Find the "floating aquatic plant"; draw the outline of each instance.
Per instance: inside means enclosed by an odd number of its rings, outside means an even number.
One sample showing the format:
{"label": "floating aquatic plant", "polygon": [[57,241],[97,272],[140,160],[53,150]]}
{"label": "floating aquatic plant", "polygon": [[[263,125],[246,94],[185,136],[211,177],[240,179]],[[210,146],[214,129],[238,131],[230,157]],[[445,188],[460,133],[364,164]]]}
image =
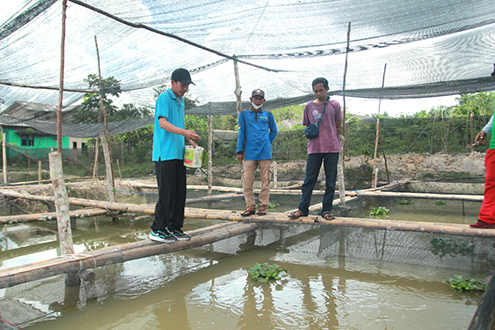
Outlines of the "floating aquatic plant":
{"label": "floating aquatic plant", "polygon": [[441,200],[437,200],[435,201],[436,205],[444,205],[447,203],[445,201]]}
{"label": "floating aquatic plant", "polygon": [[471,278],[464,280],[462,279],[462,275],[453,275],[453,277],[448,280],[445,280],[442,282],[450,284],[451,287],[457,291],[462,292],[466,292],[479,291],[484,292],[486,289],[487,285],[478,281],[477,279]]}
{"label": "floating aquatic plant", "polygon": [[387,216],[390,210],[384,207],[380,206],[381,207],[376,207],[372,209],[371,208],[368,212],[369,215],[377,217],[382,217]]}
{"label": "floating aquatic plant", "polygon": [[409,205],[414,204],[414,201],[410,200],[399,200],[398,203],[400,205]]}
{"label": "floating aquatic plant", "polygon": [[270,265],[267,263],[262,264],[258,263],[254,263],[253,267],[248,271],[250,277],[254,280],[259,282],[266,283],[270,280],[279,280],[285,274],[281,274],[282,272],[287,273],[287,270],[281,268],[276,264]]}

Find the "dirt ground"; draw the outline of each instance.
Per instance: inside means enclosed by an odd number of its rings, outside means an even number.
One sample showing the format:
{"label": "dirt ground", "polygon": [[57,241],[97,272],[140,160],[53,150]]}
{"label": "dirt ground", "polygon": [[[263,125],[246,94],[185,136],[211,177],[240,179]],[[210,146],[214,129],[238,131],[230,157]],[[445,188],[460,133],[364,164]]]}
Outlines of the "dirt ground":
{"label": "dirt ground", "polygon": [[[468,154],[437,154],[433,155],[417,154],[405,154],[388,156],[386,161],[391,181],[415,180],[426,181],[465,182],[482,183],[484,176],[484,153],[473,152]],[[69,197],[74,197],[98,200],[107,200],[108,196],[105,179],[96,181],[70,182],[66,185]],[[346,175],[346,189],[357,189],[352,187],[353,180],[364,184],[368,184],[373,163],[371,159],[360,156],[345,159]],[[299,184],[304,180],[305,160],[285,163],[277,163],[276,168],[278,187],[285,187]],[[213,166],[213,185],[218,185],[234,187],[241,187],[241,164],[224,166]],[[39,185],[29,185],[14,187],[18,191],[39,195],[52,195],[51,184]],[[188,185],[207,185],[207,178],[200,170],[188,175]],[[131,179],[116,180],[116,191],[122,191],[133,190],[128,183]],[[376,161],[380,180],[385,179],[385,160],[381,158]],[[133,181],[151,184],[156,184],[155,178],[151,176],[146,178],[132,179]],[[324,183],[323,171],[320,171],[320,182]],[[260,184],[255,182],[255,186]]]}

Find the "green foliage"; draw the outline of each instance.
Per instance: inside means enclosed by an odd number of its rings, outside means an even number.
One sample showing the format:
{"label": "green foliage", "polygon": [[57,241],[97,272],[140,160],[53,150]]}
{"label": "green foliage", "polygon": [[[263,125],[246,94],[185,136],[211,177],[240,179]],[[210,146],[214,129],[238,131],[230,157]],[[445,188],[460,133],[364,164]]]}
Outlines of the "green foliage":
{"label": "green foliage", "polygon": [[[184,96],[185,109],[186,111],[189,109],[196,107],[199,101],[197,99],[193,99],[189,97],[189,92],[187,92]],[[168,91],[167,90],[171,87],[167,84],[163,84],[158,87],[154,89],[154,95],[155,101],[161,93]]]}
{"label": "green foliage", "polygon": [[[94,123],[101,122],[102,118],[100,112],[100,82],[97,74],[90,74],[84,81],[88,83],[89,89],[93,89],[96,91],[92,93],[86,93],[83,98],[82,109],[75,113],[72,118],[73,123]],[[110,122],[114,115],[117,110],[116,106],[112,104],[113,100],[108,97],[111,96],[118,97],[121,92],[120,81],[113,77],[102,78],[101,83],[101,90],[110,92],[103,92],[102,94],[103,106]]]}
{"label": "green foliage", "polygon": [[271,201],[269,201],[268,209],[271,210],[273,210],[280,206],[278,203],[275,203]]}
{"label": "green foliage", "polygon": [[272,110],[272,113],[276,122],[279,123],[285,120],[290,121],[297,121],[302,122],[305,104],[301,104],[299,105],[295,105],[281,108]]}
{"label": "green foliage", "polygon": [[468,292],[479,291],[484,292],[486,289],[487,285],[478,281],[477,279],[471,278],[464,280],[463,280],[461,275],[453,275],[453,277],[448,280],[444,280],[443,282],[449,284],[455,290],[461,292]]}
{"label": "green foliage", "polygon": [[144,107],[137,107],[133,104],[124,104],[121,108],[121,109],[115,112],[114,113],[111,119],[111,121],[120,121],[131,118],[140,118],[151,117],[152,113],[151,109]]}
{"label": "green foliage", "polygon": [[369,210],[368,213],[370,216],[379,217],[383,217],[387,216],[390,210],[384,207],[380,206],[381,207],[376,207],[372,209]]}
{"label": "green foliage", "polygon": [[437,200],[436,199],[435,204],[441,206],[442,205],[446,205],[446,202],[442,200]]}
{"label": "green foliage", "polygon": [[398,203],[400,205],[409,205],[414,204],[414,201],[410,200],[399,200]]}
{"label": "green foliage", "polygon": [[261,264],[255,262],[253,266],[248,272],[250,277],[254,280],[259,282],[266,283],[270,280],[280,280],[284,274],[279,274],[283,272],[287,273],[287,270],[281,268],[276,264],[270,265],[267,263]]}
{"label": "green foliage", "polygon": [[472,255],[476,245],[465,242],[458,243],[457,241],[451,239],[439,238],[435,238],[430,241],[433,248],[432,252],[436,255],[444,256],[448,254],[452,256],[459,255]]}
{"label": "green foliage", "polygon": [[197,132],[208,132],[208,121],[207,116],[197,115],[187,115],[186,113],[185,118],[185,128]]}

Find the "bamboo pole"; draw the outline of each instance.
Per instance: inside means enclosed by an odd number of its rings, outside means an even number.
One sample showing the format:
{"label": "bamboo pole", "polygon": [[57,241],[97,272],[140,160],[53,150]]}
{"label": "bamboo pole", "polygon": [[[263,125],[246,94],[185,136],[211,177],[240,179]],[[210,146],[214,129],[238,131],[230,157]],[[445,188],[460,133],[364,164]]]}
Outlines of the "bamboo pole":
{"label": "bamboo pole", "polygon": [[238,198],[243,197],[243,195],[238,193],[228,193],[230,194],[225,194],[210,196],[212,195],[197,198],[189,199],[186,200],[186,205],[187,205],[200,202],[210,201],[214,201],[224,199]]}
{"label": "bamboo pole", "polygon": [[[380,97],[378,106],[377,117],[376,137],[375,144],[374,154],[373,165],[372,178],[371,180],[372,184],[372,188],[376,188],[377,186],[376,164],[377,160],[377,153],[380,134],[380,115],[381,101],[381,97]],[[383,72],[382,81],[382,90],[384,87],[386,68],[387,64],[385,63]]]}
{"label": "bamboo pole", "polygon": [[3,177],[3,181],[4,185],[7,185],[8,184],[7,169],[7,164],[6,145],[6,135],[3,130],[3,126],[1,127],[2,145],[2,163]]}
{"label": "bamboo pole", "polygon": [[116,160],[119,174],[120,180],[122,180],[122,176],[119,162],[119,159]]}
{"label": "bamboo pole", "polygon": [[384,164],[387,177],[387,184],[390,183],[390,174],[388,169],[388,165],[386,155],[383,139],[381,132],[380,133],[380,142],[382,150],[382,152],[384,159]]}
{"label": "bamboo pole", "polygon": [[71,229],[69,210],[69,202],[63,177],[62,158],[59,152],[56,151],[49,154],[50,166],[50,173],[55,195],[53,199],[56,208],[57,218],[58,236],[60,247],[61,255],[73,254],[74,252]]}
{"label": "bamboo pole", "polygon": [[[222,192],[230,192],[243,193],[243,189],[234,187],[212,186],[211,189]],[[270,189],[270,194],[279,194],[296,195],[300,195],[300,191],[298,191],[287,189],[277,188],[279,189]],[[144,184],[124,182],[129,186],[136,189],[152,189],[156,190],[158,186],[151,184]],[[191,190],[208,190],[209,188],[208,186],[194,185],[188,185],[187,188]],[[325,190],[314,190],[312,194],[323,194]],[[254,188],[254,193],[259,193],[261,189],[257,188]]]}
{"label": "bamboo pole", "polygon": [[341,143],[341,147],[339,160],[337,169],[339,173],[337,173],[339,185],[339,197],[341,203],[345,203],[345,158],[346,148],[345,150],[346,140],[346,92],[345,94],[346,86],[346,79],[348,64],[348,59],[350,47],[350,42],[351,22],[348,23],[347,39],[346,52],[344,69],[343,82],[343,117],[341,125],[341,135],[339,138]]}
{"label": "bamboo pole", "polygon": [[207,177],[208,181],[208,195],[212,195],[213,167],[212,163],[213,153],[213,128],[212,117],[210,114],[208,117],[208,152],[209,156],[208,163],[208,173]]}
{"label": "bamboo pole", "polygon": [[61,46],[60,69],[59,89],[59,93],[57,113],[57,149],[60,154],[62,154],[62,118],[63,96],[64,79],[65,61],[65,47],[66,25],[66,18],[67,4],[67,0],[62,0],[62,25]]}
{"label": "bamboo pole", "polygon": [[132,243],[128,243],[99,249],[94,251],[80,253],[70,256],[65,256],[22,266],[3,269],[0,270],[0,289],[13,286],[20,284],[65,273],[74,273],[97,267],[124,262],[141,258],[184,250],[201,246],[257,230],[259,225],[254,223],[227,223],[194,230],[189,232],[192,236],[190,241],[178,241],[168,244],[157,243],[149,240],[144,240]]}
{"label": "bamboo pole", "polygon": [[112,168],[111,163],[111,157],[109,148],[108,141],[105,137],[103,132],[102,131],[100,138],[101,138],[102,146],[105,162],[106,172],[106,176],[108,191],[109,200],[114,203],[116,200],[115,192],[115,188],[113,178],[113,174],[110,173]]}
{"label": "bamboo pole", "polygon": [[[47,212],[47,213],[25,214],[20,215],[2,216],[0,218],[0,224],[5,224],[20,223],[38,221],[57,220],[57,212]],[[69,212],[69,218],[77,218],[90,217],[107,214],[108,212],[107,210],[99,208],[94,208],[90,209],[83,209]]]}
{"label": "bamboo pole", "polygon": [[242,111],[242,98],[241,100],[242,91],[241,87],[240,80],[237,57],[234,54],[234,64],[235,82],[236,88],[235,86],[235,91],[234,93],[236,97],[237,112],[238,116]]}
{"label": "bamboo pole", "polygon": [[99,144],[99,139],[97,136],[95,139],[95,157],[93,169],[93,180],[97,177],[98,171],[98,162]]}
{"label": "bamboo pole", "polygon": [[42,179],[42,161],[38,161],[38,185],[41,185]]}
{"label": "bamboo pole", "polygon": [[62,0],[62,25],[61,48],[60,72],[59,95],[57,113],[57,151],[49,153],[50,175],[54,191],[54,200],[56,209],[57,217],[58,238],[60,247],[60,252],[62,255],[73,254],[74,252],[69,213],[69,205],[65,182],[63,178],[62,147],[62,118],[63,96],[65,57],[66,12],[67,8],[67,0]]}
{"label": "bamboo pole", "polygon": [[[100,109],[103,115],[104,121],[105,130],[105,134],[101,136],[104,153],[106,169],[106,174],[107,180],[109,187],[109,195],[110,201],[116,201],[116,197],[115,182],[113,165],[112,158],[111,143],[109,135],[108,123],[107,116],[103,102],[103,91],[101,71],[99,52],[97,40],[97,36],[94,36],[97,55],[98,69],[99,84],[100,96]],[[107,149],[105,153],[105,148]]]}
{"label": "bamboo pole", "polygon": [[358,191],[353,193],[357,196],[361,196],[380,197],[394,197],[409,198],[428,199],[451,200],[456,200],[476,202],[483,202],[483,195],[463,195],[447,194],[425,193],[398,192],[382,191]]}

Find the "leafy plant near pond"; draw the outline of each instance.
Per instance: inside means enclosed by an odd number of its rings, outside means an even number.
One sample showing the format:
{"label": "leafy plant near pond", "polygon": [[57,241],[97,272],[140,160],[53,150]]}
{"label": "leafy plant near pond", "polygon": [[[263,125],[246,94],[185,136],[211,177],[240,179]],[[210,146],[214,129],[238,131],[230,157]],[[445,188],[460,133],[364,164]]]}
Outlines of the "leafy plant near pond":
{"label": "leafy plant near pond", "polygon": [[409,205],[414,204],[414,201],[410,200],[399,200],[398,203],[400,205]]}
{"label": "leafy plant near pond", "polygon": [[461,292],[468,292],[479,291],[484,292],[486,289],[487,285],[478,281],[477,279],[471,278],[464,280],[462,279],[462,275],[453,275],[453,277],[448,280],[445,280],[442,282],[450,284],[451,287],[455,290]]}
{"label": "leafy plant near pond", "polygon": [[435,203],[437,205],[444,205],[447,203],[445,201],[441,200],[436,200]]}
{"label": "leafy plant near pond", "polygon": [[380,206],[381,207],[376,207],[368,211],[368,214],[372,216],[378,217],[382,217],[387,216],[390,210],[384,207]]}
{"label": "leafy plant near pond", "polygon": [[279,206],[281,206],[277,203],[275,203],[270,201],[268,205],[268,209],[271,210],[275,209]]}
{"label": "leafy plant near pond", "polygon": [[277,264],[270,265],[267,263],[259,264],[261,263],[254,263],[253,267],[248,271],[250,277],[254,280],[259,282],[266,283],[270,280],[280,280],[283,275],[282,272],[287,273],[286,269],[279,268]]}

